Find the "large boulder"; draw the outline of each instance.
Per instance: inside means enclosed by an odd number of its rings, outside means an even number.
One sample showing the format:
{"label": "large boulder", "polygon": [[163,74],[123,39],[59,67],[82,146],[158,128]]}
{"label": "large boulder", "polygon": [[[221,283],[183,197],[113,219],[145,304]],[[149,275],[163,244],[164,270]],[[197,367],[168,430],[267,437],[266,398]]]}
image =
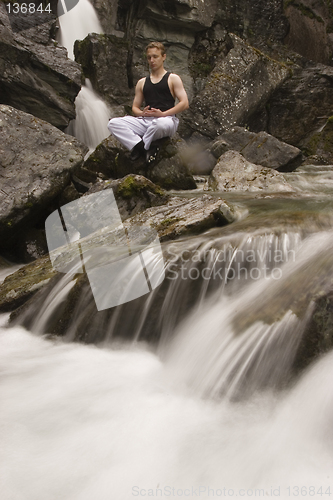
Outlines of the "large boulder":
{"label": "large boulder", "polygon": [[85,77],[90,79],[94,89],[97,92],[111,105],[114,116],[124,114],[124,106],[131,106],[133,99],[133,89],[129,88],[128,76],[125,70],[128,51],[128,41],[112,35],[104,34],[90,34],[82,41],[77,40],[74,46],[75,60],[81,64]]}
{"label": "large boulder", "polygon": [[258,192],[294,192],[294,189],[287,183],[282,174],[272,169],[263,167],[249,162],[238,152],[230,150],[223,154],[214,168],[209,179],[209,185],[213,190],[222,191],[235,191]]}
{"label": "large boulder", "polygon": [[301,162],[302,158],[302,154],[301,150],[284,142],[280,141],[266,132],[253,133],[242,127],[233,127],[232,129],[224,133],[211,147],[212,152],[217,158],[227,150],[234,150],[240,152],[244,158],[250,162],[269,168],[284,171],[289,171],[296,168]]}
{"label": "large boulder", "polygon": [[123,220],[144,210],[152,206],[159,206],[165,204],[169,200],[169,196],[160,188],[148,179],[140,175],[129,174],[123,178],[114,180],[109,180],[97,183],[87,192],[85,196],[108,189],[112,189],[116,198],[118,209],[122,219]]}
{"label": "large boulder", "polygon": [[59,46],[53,40],[48,44],[37,43],[25,37],[20,33],[14,33],[11,29],[4,3],[0,3],[0,103],[9,105],[42,119],[63,130],[68,126],[70,120],[75,118],[74,100],[81,87],[81,67],[76,63],[68,59],[66,49]]}
{"label": "large boulder", "polygon": [[227,56],[219,61],[210,75],[207,79],[204,89],[193,99],[189,109],[182,116],[183,125],[181,129],[183,133],[191,134],[194,130],[213,139],[224,131],[235,125],[246,125],[252,114],[267,101],[271,95],[283,82],[289,76],[289,71],[286,65],[272,59],[246,43],[234,35],[230,35],[234,47],[228,52]]}
{"label": "large boulder", "polygon": [[55,200],[59,197],[66,185],[70,183],[70,174],[82,165],[86,148],[74,138],[65,134],[49,124],[31,115],[5,105],[0,105],[0,235],[1,247],[6,246],[11,242],[7,239],[18,234],[24,228],[35,225],[41,217],[41,213]]}
{"label": "large boulder", "polygon": [[305,62],[303,67],[298,66],[293,66],[293,73],[292,77],[285,81],[282,85],[272,96],[269,100],[264,111],[266,126],[266,131],[279,139],[295,146],[300,147],[303,141],[309,138],[324,126],[331,113],[333,106],[333,67]]}
{"label": "large boulder", "polygon": [[167,138],[158,141],[160,149],[156,162],[150,167],[147,166],[143,157],[135,161],[131,161],[129,153],[111,134],[96,149],[85,162],[84,167],[88,170],[101,174],[106,178],[121,178],[128,174],[139,174],[143,175],[161,187],[167,189],[195,189],[196,185],[192,175],[190,174],[182,157],[178,152],[178,145],[182,146],[183,142],[177,135],[171,139]]}

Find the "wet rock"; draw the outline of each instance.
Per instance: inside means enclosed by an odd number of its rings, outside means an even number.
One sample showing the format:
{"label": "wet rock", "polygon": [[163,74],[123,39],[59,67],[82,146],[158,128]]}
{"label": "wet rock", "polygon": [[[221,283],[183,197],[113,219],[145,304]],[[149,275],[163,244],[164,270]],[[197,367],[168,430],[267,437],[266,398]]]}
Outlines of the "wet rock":
{"label": "wet rock", "polygon": [[[134,231],[144,230],[151,227],[157,231],[161,241],[174,239],[189,234],[197,234],[209,228],[229,224],[234,221],[236,217],[233,206],[221,199],[207,195],[189,199],[185,198],[175,197],[162,206],[152,206],[137,214],[135,208],[130,212],[135,214],[125,220],[123,225],[132,235]],[[54,271],[48,256],[25,266],[6,278],[4,282],[0,287],[0,312],[8,311],[16,309],[26,302],[38,290],[46,286],[46,290],[40,290],[37,299],[40,308],[45,300],[45,296],[55,283],[61,278],[62,274]],[[114,184],[118,207],[129,214],[129,205],[121,205],[121,200],[129,204],[133,194],[133,184],[128,188],[128,177]],[[108,244],[112,246],[120,237],[116,229],[108,233],[103,230],[85,238],[87,244],[86,248]],[[143,188],[138,197],[144,198],[149,191],[154,196],[150,203],[159,203],[162,199],[163,194],[158,194],[158,189],[144,179],[135,176],[135,189]],[[86,278],[81,276],[79,288],[75,293],[76,297],[82,293],[82,287],[88,286]],[[70,247],[64,253],[64,259],[72,260]],[[97,312],[91,296],[89,303],[93,305],[93,312]],[[29,309],[24,307],[21,313]],[[73,276],[74,280],[78,276]],[[52,277],[53,281],[49,283]]]}
{"label": "wet rock", "polygon": [[58,273],[54,271],[48,256],[46,256],[21,268],[17,271],[9,275],[0,286],[0,312],[9,312],[19,307],[35,294],[40,289],[46,285],[50,280],[53,277]]}
{"label": "wet rock", "polygon": [[74,100],[81,87],[81,69],[79,65],[67,58],[67,50],[53,42],[49,44],[36,43],[18,33],[13,32],[9,23],[5,5],[0,3],[0,102],[29,113],[48,122],[62,130],[68,126],[70,120],[75,118]]}
{"label": "wet rock", "polygon": [[275,89],[279,87],[289,74],[288,68],[283,64],[268,57],[264,54],[249,45],[234,35],[230,35],[234,46],[229,52],[226,57],[216,64],[214,70],[207,79],[204,89],[193,99],[189,109],[183,115],[183,122],[181,133],[190,135],[194,130],[213,139],[234,125],[245,125],[253,113],[268,100]]}
{"label": "wet rock", "polygon": [[212,149],[213,154],[218,157],[227,150],[234,150],[240,152],[244,158],[250,162],[269,168],[284,171],[289,171],[295,169],[301,162],[302,158],[302,154],[301,150],[279,140],[265,132],[253,133],[242,127],[236,127],[222,134],[221,138],[213,144]]}
{"label": "wet rock", "polygon": [[275,171],[249,162],[239,153],[231,150],[226,152],[220,157],[218,162],[211,174],[209,180],[209,185],[213,190],[224,191],[237,191],[260,192],[293,192],[294,190],[287,182],[281,173]]}
{"label": "wet rock", "polygon": [[128,219],[127,224],[137,226],[149,224],[156,229],[161,241],[172,239],[189,234],[197,234],[212,227],[227,225],[235,220],[234,210],[232,206],[220,198],[216,198],[209,195],[188,199],[173,197],[166,205],[159,207],[152,207],[139,214]]}
{"label": "wet rock", "polygon": [[321,131],[314,134],[309,138],[303,142],[302,147],[304,153],[307,157],[304,163],[308,164],[312,164],[323,165],[333,164],[333,117],[330,117],[327,122],[325,126]]}
{"label": "wet rock", "polygon": [[195,189],[196,185],[192,176],[189,172],[182,158],[178,153],[178,149],[182,150],[183,142],[177,135],[171,139],[166,138],[156,142],[160,149],[155,163],[151,167],[147,167],[144,156],[135,161],[130,160],[130,153],[111,135],[103,141],[89,157],[83,165],[86,169],[96,173],[100,173],[106,178],[120,178],[131,173],[143,175],[161,187],[167,189]]}
{"label": "wet rock", "polygon": [[63,190],[70,182],[70,176],[83,162],[83,156],[87,149],[74,138],[63,133],[51,125],[31,115],[5,105],[0,105],[0,225],[1,247],[9,245],[12,237],[19,235],[21,230],[35,225],[42,216],[43,210],[61,194]]}

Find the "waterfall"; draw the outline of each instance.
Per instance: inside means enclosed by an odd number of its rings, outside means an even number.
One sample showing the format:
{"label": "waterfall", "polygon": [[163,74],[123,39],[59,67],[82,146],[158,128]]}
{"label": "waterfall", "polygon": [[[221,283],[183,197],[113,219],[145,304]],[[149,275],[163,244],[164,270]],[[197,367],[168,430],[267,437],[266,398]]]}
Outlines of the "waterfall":
{"label": "waterfall", "polygon": [[93,90],[90,80],[86,78],[85,84],[81,89],[75,101],[76,113],[76,119],[72,121],[67,132],[74,136],[80,141],[88,146],[89,150],[85,158],[86,159],[99,143],[103,141],[109,134],[107,127],[108,122],[110,118],[110,110],[103,100],[99,98]]}
{"label": "waterfall", "polygon": [[[74,60],[73,46],[76,40],[82,40],[90,33],[103,33],[103,31],[95,10],[89,0],[79,0],[76,6],[69,11],[59,17],[59,25],[60,27],[59,40],[62,45],[67,48],[69,58]],[[58,5],[61,5],[61,0],[59,0]]]}
{"label": "waterfall", "polygon": [[[109,136],[107,125],[111,115],[110,109],[102,99],[93,90],[90,80],[86,79],[85,84],[81,89],[75,100],[76,114],[76,119],[71,122],[66,132],[73,135],[80,141],[88,146],[89,150],[86,159],[96,147],[104,139]],[[80,0],[75,7],[65,14],[59,17],[59,26],[60,24],[59,37],[60,43],[67,48],[68,53],[68,57],[74,60],[73,46],[75,41],[84,39],[90,33],[103,33],[103,31],[95,10],[89,0]]]}

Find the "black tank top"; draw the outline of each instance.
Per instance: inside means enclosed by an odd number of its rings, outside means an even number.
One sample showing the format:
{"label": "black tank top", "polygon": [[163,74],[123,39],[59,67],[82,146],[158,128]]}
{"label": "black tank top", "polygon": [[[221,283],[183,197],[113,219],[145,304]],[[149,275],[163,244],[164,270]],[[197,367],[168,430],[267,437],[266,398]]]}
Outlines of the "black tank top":
{"label": "black tank top", "polygon": [[143,89],[143,93],[145,101],[146,106],[148,106],[165,111],[175,106],[175,100],[171,93],[168,83],[168,78],[171,72],[167,72],[158,83],[155,84],[151,82],[150,76],[146,78]]}

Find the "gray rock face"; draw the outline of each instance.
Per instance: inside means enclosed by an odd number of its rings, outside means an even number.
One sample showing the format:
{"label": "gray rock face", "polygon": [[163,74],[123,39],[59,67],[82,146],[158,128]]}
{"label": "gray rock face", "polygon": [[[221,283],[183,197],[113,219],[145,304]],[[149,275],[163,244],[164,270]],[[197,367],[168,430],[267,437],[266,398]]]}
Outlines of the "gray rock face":
{"label": "gray rock face", "polygon": [[305,0],[297,1],[291,0],[288,5],[285,11],[290,27],[287,37],[285,39],[285,43],[294,51],[313,61],[325,64],[332,64],[333,39],[332,32],[332,7],[330,7],[330,2],[326,2],[322,0]]}
{"label": "gray rock face", "polygon": [[240,152],[244,158],[250,162],[269,168],[285,171],[289,171],[295,168],[301,163],[302,155],[301,150],[279,140],[265,132],[255,133],[251,132],[244,128],[240,127],[236,127],[222,134],[221,138],[212,145],[212,152],[217,158],[227,150],[234,150]]}
{"label": "gray rock face", "polygon": [[224,191],[268,192],[293,192],[294,190],[285,180],[283,175],[273,170],[249,162],[238,152],[230,150],[225,153],[220,157],[218,162],[211,174],[209,180],[209,185],[213,190]]}
{"label": "gray rock face", "polygon": [[183,115],[183,121],[189,132],[197,131],[209,137],[213,138],[235,125],[245,125],[256,109],[265,103],[276,88],[280,86],[289,74],[286,66],[266,56],[234,35],[230,35],[233,41],[234,47],[229,51],[228,55],[217,64],[207,80],[205,87],[193,100],[189,109]]}
{"label": "gray rock face", "polygon": [[282,42],[288,31],[288,22],[283,10],[283,3],[279,0],[258,0],[254,1],[234,0],[222,0],[219,4],[215,17],[215,21],[221,23],[228,31],[244,38],[255,44],[259,39]]}
{"label": "gray rock face", "polygon": [[0,8],[0,102],[29,113],[48,122],[62,130],[66,128],[70,120],[75,118],[74,100],[81,87],[81,70],[79,65],[67,58],[67,52],[64,48],[56,46],[52,41],[49,45],[34,42],[26,38],[19,33],[12,33],[5,6],[2,2]]}
{"label": "gray rock face", "polygon": [[39,211],[44,208],[60,195],[65,186],[70,183],[70,174],[83,163],[83,156],[87,148],[72,137],[65,134],[49,124],[31,115],[5,105],[0,105],[0,228],[1,246],[6,245],[6,238],[15,234],[24,226],[33,225],[39,216]]}
{"label": "gray rock face", "polygon": [[120,106],[118,116],[124,114],[124,105],[131,106],[134,95],[133,89],[129,88],[128,77],[126,71],[126,64],[128,49],[128,45],[127,41],[112,35],[90,34],[83,40],[75,42],[74,50],[76,61],[80,63],[86,77],[90,79],[94,89],[111,105],[114,111],[116,106]]}
{"label": "gray rock face", "polygon": [[267,106],[267,131],[279,139],[295,146],[299,146],[306,139],[310,137],[317,132],[320,127],[325,125],[328,117],[332,114],[333,104],[333,68],[319,64],[315,65],[307,63],[303,69],[299,67],[295,69],[292,77],[283,83],[283,85],[274,93]]}

